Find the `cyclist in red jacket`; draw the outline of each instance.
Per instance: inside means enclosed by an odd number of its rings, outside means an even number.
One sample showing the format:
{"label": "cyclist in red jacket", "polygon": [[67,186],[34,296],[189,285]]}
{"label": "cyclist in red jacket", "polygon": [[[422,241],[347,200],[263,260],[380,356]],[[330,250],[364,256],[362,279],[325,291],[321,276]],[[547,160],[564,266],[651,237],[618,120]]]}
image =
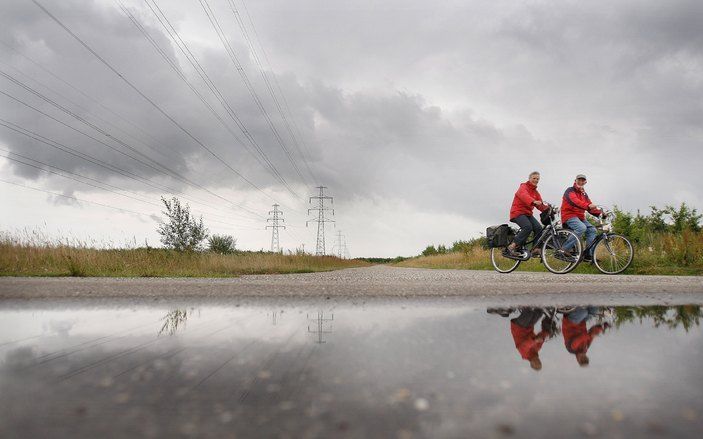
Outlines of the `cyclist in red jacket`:
{"label": "cyclist in red jacket", "polygon": [[[513,241],[507,248],[508,253],[514,256],[519,256],[518,248],[526,243],[530,234],[533,233],[535,238],[539,236],[542,231],[542,226],[533,215],[533,210],[535,207],[541,211],[545,211],[549,208],[548,204],[543,202],[540,193],[536,190],[540,179],[540,173],[535,171],[530,174],[527,182],[521,184],[515,194],[510,211],[510,221],[515,223],[520,227],[520,231],[515,237]],[[540,253],[540,249],[536,247],[532,249],[532,255],[537,257]]]}
{"label": "cyclist in red jacket", "polygon": [[[581,237],[585,234],[587,247],[593,242],[596,236],[596,230],[594,226],[585,219],[585,212],[588,211],[593,215],[601,215],[601,211],[591,201],[584,189],[587,179],[585,175],[581,174],[576,176],[573,186],[566,189],[563,196],[561,208],[561,222]],[[584,261],[591,261],[593,255],[589,253],[584,255]],[[567,248],[574,243],[567,243]]]}

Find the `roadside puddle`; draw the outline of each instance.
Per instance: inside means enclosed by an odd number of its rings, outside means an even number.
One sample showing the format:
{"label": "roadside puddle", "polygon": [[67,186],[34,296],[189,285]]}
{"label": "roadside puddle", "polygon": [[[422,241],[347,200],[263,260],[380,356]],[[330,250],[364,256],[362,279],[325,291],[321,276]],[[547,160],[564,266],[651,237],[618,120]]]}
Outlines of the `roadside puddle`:
{"label": "roadside puddle", "polygon": [[129,304],[125,302],[28,302],[10,307],[0,305],[0,437],[94,437],[98,435],[183,436],[329,437],[343,432],[353,437],[459,437],[471,432],[481,436],[534,436],[559,432],[558,436],[656,436],[699,437],[703,428],[703,336],[700,325],[702,306],[562,306],[485,308],[468,302],[398,300],[377,302],[293,301],[287,304],[250,301],[246,305],[224,302]]}

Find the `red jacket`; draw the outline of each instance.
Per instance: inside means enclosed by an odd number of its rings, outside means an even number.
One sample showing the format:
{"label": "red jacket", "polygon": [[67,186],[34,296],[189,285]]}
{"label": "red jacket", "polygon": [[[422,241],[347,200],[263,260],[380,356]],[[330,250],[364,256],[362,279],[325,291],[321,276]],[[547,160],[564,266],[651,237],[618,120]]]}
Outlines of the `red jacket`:
{"label": "red jacket", "polygon": [[[563,224],[569,219],[575,217],[579,218],[581,220],[585,220],[585,213],[592,202],[583,188],[578,188],[575,184],[574,186],[567,188],[563,195],[561,209],[561,220]],[[594,209],[589,212],[594,215],[600,215],[601,211],[597,209]]]}
{"label": "red jacket", "polygon": [[546,331],[542,331],[538,334],[534,334],[534,326],[526,328],[520,326],[513,322],[511,322],[511,332],[517,349],[524,360],[529,360],[537,356],[544,342],[548,335]]}
{"label": "red jacket", "polygon": [[[541,194],[537,191],[537,187],[528,181],[529,182],[522,183],[515,194],[511,207],[509,220],[511,220],[521,215],[525,215],[532,216],[533,210],[536,206],[534,204],[535,201],[542,201]],[[537,207],[541,212],[547,209],[547,205],[543,203],[542,205]]]}
{"label": "red jacket", "polygon": [[565,317],[562,322],[562,331],[565,344],[567,351],[573,354],[582,353],[586,353],[595,337],[603,332],[603,327],[600,325],[596,325],[589,330],[587,328],[585,320],[580,323],[575,323]]}

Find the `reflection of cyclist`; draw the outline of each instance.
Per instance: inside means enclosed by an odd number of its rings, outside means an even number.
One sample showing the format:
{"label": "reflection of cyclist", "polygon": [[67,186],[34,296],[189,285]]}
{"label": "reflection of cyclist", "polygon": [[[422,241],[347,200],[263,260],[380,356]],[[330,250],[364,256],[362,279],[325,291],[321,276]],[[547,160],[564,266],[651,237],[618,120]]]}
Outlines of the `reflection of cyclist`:
{"label": "reflection of cyclist", "polygon": [[562,322],[562,331],[566,348],[568,352],[574,354],[579,365],[585,368],[589,363],[589,359],[587,355],[588,350],[595,337],[603,333],[607,325],[597,324],[587,330],[586,322],[598,313],[598,308],[590,306],[588,307],[577,307],[565,316]]}
{"label": "reflection of cyclist", "polygon": [[[520,256],[516,249],[527,242],[529,235],[533,232],[535,237],[539,236],[542,230],[542,226],[533,215],[533,210],[535,207],[541,211],[547,210],[548,204],[543,202],[540,193],[536,190],[540,179],[540,173],[535,171],[530,174],[527,182],[521,184],[515,194],[510,211],[510,221],[515,223],[520,227],[520,231],[515,237],[513,242],[507,247],[508,253],[514,256]],[[539,255],[540,249],[536,247],[532,249],[532,255]]]}
{"label": "reflection of cyclist", "polygon": [[550,321],[546,318],[542,320],[542,330],[537,334],[534,333],[534,327],[543,315],[543,310],[535,308],[522,308],[519,317],[511,319],[511,331],[516,347],[522,358],[529,361],[532,369],[539,371],[543,367],[539,356],[539,352],[545,340],[549,338],[548,328]]}
{"label": "reflection of cyclist", "polygon": [[[600,215],[602,212],[596,208],[584,190],[584,186],[587,182],[586,176],[582,174],[577,175],[573,185],[565,190],[563,197],[561,208],[561,215],[562,223],[569,227],[577,236],[581,237],[585,234],[587,247],[594,241],[596,234],[596,228],[585,219],[585,210],[594,215]],[[584,254],[584,260],[588,261],[592,260],[592,254]],[[575,243],[572,241],[569,245]]]}

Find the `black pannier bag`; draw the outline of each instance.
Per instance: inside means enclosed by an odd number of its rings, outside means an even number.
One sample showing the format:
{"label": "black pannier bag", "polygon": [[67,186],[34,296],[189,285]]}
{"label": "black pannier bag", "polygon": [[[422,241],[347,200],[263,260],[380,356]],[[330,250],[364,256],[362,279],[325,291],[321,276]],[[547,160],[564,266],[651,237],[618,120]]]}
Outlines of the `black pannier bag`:
{"label": "black pannier bag", "polygon": [[512,241],[514,237],[514,233],[511,227],[507,224],[500,224],[502,225],[493,226],[486,228],[486,247],[490,248],[501,247],[507,247]]}
{"label": "black pannier bag", "polygon": [[540,220],[543,226],[549,226],[551,222],[553,222],[555,218],[555,214],[554,209],[550,208],[540,213]]}

